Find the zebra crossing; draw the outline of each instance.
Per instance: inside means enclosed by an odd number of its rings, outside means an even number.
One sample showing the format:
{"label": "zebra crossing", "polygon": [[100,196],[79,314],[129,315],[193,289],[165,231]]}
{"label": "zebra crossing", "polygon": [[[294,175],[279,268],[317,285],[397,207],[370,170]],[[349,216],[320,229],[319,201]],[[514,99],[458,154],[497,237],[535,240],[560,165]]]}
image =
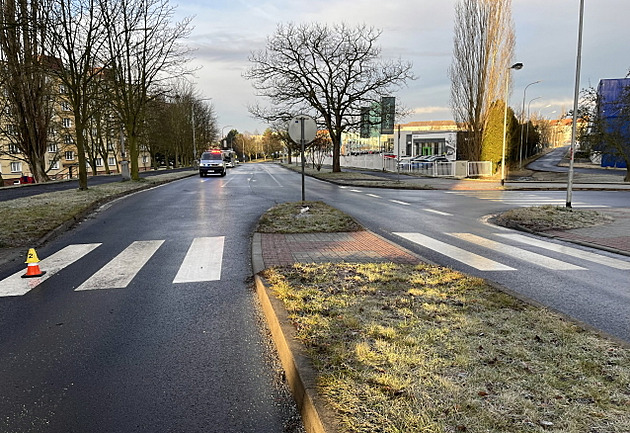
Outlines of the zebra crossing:
{"label": "zebra crossing", "polygon": [[[519,234],[511,233],[495,233],[491,235],[509,243],[501,242],[497,240],[468,233],[445,233],[448,237],[479,247],[494,255],[498,253],[513,259],[531,264],[554,271],[584,271],[588,269],[588,263],[593,263],[621,270],[630,270],[630,261],[568,246],[561,244]],[[517,269],[466,249],[419,233],[407,232],[394,232],[393,234],[420,246],[451,258],[466,265],[481,271],[516,271]],[[548,251],[576,259],[580,265],[546,255]],[[537,252],[531,251],[525,247],[534,248]]]}
{"label": "zebra crossing", "polygon": [[[149,240],[147,241],[134,241],[126,248],[75,289],[75,291],[81,291],[115,289],[123,289],[127,287],[138,273],[149,261],[163,244],[165,240]],[[194,238],[173,280],[173,284],[217,281],[221,279],[221,271],[223,258],[224,236]],[[103,244],[101,243],[69,245],[39,262],[39,266],[47,273],[37,278],[22,278],[24,271],[22,270],[0,281],[0,297],[20,296],[24,295],[65,268],[82,259],[89,258],[89,254]]]}
{"label": "zebra crossing", "polygon": [[[445,191],[445,193],[474,198],[513,205],[519,207],[541,206],[545,205],[562,206],[566,206],[566,194],[560,193],[551,195],[547,194],[543,195],[534,193],[507,193],[503,191],[488,190],[486,191]],[[584,208],[605,208],[609,206],[601,205],[594,205],[583,202],[575,201],[571,204],[575,207]]]}
{"label": "zebra crossing", "polygon": [[[587,271],[590,263],[625,271],[630,270],[630,259],[591,251],[508,231],[502,231],[483,236],[471,233],[444,233],[446,241],[417,232],[394,232],[393,234],[420,246],[438,253],[478,270],[496,272],[517,271],[518,265],[513,263],[523,262],[554,271]],[[74,291],[125,289],[159,249],[163,248],[164,240],[147,240],[133,242],[77,287]],[[225,239],[221,236],[194,238],[172,281],[176,284],[216,281],[220,280]],[[88,259],[93,251],[100,247],[101,243],[69,245],[39,262],[40,267],[47,272],[38,278],[22,278],[24,269],[0,281],[0,297],[22,296],[75,262]],[[501,262],[501,257],[509,261],[510,265]]]}

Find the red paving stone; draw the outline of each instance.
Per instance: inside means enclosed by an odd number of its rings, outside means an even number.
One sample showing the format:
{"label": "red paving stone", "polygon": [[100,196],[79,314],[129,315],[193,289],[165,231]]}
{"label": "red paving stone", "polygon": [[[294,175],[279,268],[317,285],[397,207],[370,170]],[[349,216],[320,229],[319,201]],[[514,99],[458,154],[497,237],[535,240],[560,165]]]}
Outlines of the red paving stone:
{"label": "red paving stone", "polygon": [[316,263],[333,262],[358,262],[362,263],[377,262],[385,262],[415,264],[420,262],[419,258],[395,245],[368,231],[360,231],[356,232],[332,233],[286,234],[261,234],[261,244],[263,261],[266,267],[280,265],[287,265],[297,262],[312,262]]}

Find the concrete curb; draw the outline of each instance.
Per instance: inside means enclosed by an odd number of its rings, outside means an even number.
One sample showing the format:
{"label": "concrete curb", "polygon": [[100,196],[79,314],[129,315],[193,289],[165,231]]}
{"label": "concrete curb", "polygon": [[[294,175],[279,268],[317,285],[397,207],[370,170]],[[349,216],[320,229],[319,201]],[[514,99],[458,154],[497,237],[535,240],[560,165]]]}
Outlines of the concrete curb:
{"label": "concrete curb", "polygon": [[289,388],[299,409],[307,433],[333,433],[339,431],[338,424],[331,410],[327,409],[316,391],[316,373],[309,359],[304,353],[304,347],[294,339],[295,331],[291,324],[283,304],[271,294],[263,279],[257,274],[263,270],[261,239],[260,233],[254,233],[252,244],[252,263],[257,294],[281,362]]}

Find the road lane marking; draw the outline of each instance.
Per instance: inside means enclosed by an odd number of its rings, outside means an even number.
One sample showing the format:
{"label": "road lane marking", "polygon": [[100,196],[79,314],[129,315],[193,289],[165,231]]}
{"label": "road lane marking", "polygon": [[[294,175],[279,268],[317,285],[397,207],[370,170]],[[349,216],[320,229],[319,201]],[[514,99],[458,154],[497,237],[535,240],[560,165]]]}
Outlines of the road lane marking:
{"label": "road lane marking", "polygon": [[381,198],[381,196],[375,194],[367,193],[366,195],[370,197],[377,198]]}
{"label": "road lane marking", "polygon": [[153,240],[149,241],[135,241],[75,290],[76,291],[126,288],[131,281],[162,244],[165,240]]}
{"label": "road lane marking", "polygon": [[396,232],[395,235],[402,237],[412,242],[435,251],[467,265],[482,271],[511,271],[516,269],[510,267],[476,254],[418,233],[408,233]]}
{"label": "road lane marking", "polygon": [[519,234],[515,234],[499,233],[498,236],[522,243],[538,247],[571,256],[618,269],[625,270],[630,270],[630,262],[582,250],[576,248],[554,243],[533,238]]}
{"label": "road lane marking", "polygon": [[426,212],[428,212],[444,216],[453,216],[453,215],[449,213],[436,210],[428,208],[424,208],[426,209],[422,209]]}
{"label": "road lane marking", "polygon": [[406,206],[410,206],[410,203],[405,202],[397,200],[389,200],[390,202]]}
{"label": "road lane marking", "polygon": [[350,189],[349,191],[351,192],[360,193],[363,191],[355,189]]}
{"label": "road lane marking", "polygon": [[223,248],[224,250],[224,236],[219,237],[211,237],[195,238],[192,243],[173,283],[187,283],[194,282],[215,281],[220,280],[221,275]]}
{"label": "road lane marking", "polygon": [[47,272],[40,277],[27,279],[21,278],[25,271],[20,271],[1,281],[0,282],[0,297],[11,296],[22,296],[49,278],[101,245],[101,243],[95,243],[91,244],[80,244],[70,245],[44,259],[39,262],[40,270]]}
{"label": "road lane marking", "polygon": [[527,262],[553,270],[584,270],[585,268],[558,260],[538,254],[516,247],[504,244],[469,233],[448,233],[449,235],[468,242],[493,250]]}

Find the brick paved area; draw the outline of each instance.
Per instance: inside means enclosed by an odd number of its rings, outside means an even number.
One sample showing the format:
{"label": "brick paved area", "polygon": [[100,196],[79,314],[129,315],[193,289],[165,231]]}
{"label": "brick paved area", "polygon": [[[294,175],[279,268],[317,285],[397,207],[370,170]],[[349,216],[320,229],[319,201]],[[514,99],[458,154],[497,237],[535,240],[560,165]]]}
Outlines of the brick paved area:
{"label": "brick paved area", "polygon": [[265,267],[291,264],[295,262],[312,263],[339,262],[367,263],[376,262],[386,262],[415,264],[421,262],[418,258],[397,246],[368,231],[360,231],[356,232],[330,233],[288,234],[261,234],[262,257]]}
{"label": "brick paved area", "polygon": [[575,241],[587,242],[593,244],[615,249],[630,254],[630,209],[624,208],[616,209],[597,210],[610,215],[616,220],[612,223],[592,227],[560,231],[551,231],[547,233],[560,238]]}

